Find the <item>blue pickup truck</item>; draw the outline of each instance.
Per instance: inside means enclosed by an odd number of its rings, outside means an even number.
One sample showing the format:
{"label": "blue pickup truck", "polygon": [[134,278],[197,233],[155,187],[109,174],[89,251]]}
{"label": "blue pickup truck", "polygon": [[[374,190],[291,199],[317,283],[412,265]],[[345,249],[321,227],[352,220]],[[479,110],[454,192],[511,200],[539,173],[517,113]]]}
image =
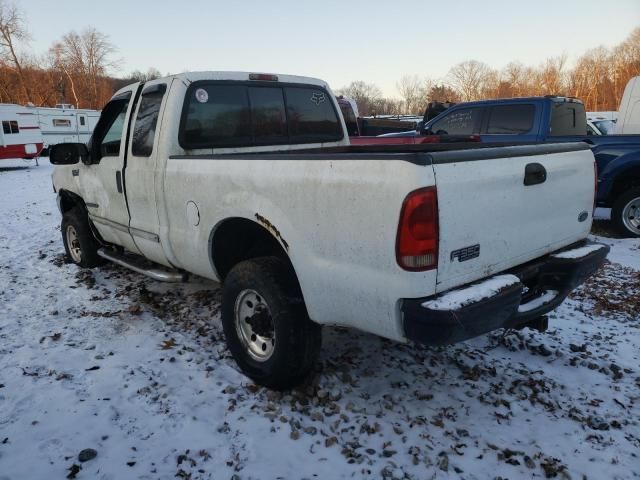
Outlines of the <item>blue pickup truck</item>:
{"label": "blue pickup truck", "polygon": [[583,141],[590,144],[596,159],[598,171],[598,184],[597,205],[612,209],[612,221],[619,232],[626,236],[640,236],[640,135],[590,135],[587,130],[586,114],[583,103],[575,98],[548,96],[544,97],[514,98],[462,103],[452,106],[436,117],[419,125],[419,131],[404,134],[480,135],[482,142],[518,144],[525,143],[550,143]]}

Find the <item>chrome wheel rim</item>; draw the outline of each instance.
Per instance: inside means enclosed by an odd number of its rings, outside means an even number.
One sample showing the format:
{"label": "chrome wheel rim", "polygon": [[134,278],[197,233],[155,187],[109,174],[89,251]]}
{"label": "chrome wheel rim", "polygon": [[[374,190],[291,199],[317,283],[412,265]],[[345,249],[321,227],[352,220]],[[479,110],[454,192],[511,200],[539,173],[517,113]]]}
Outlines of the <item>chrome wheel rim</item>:
{"label": "chrome wheel rim", "polygon": [[625,205],[622,214],[622,219],[624,224],[626,228],[637,235],[640,235],[640,197],[638,197],[633,199]]}
{"label": "chrome wheel rim", "polygon": [[269,308],[263,297],[255,291],[250,289],[247,289],[240,292],[236,299],[234,310],[235,326],[238,337],[246,351],[253,359],[259,362],[265,362],[272,356],[275,349],[275,329],[273,319]]}
{"label": "chrome wheel rim", "polygon": [[75,263],[80,263],[82,259],[82,253],[80,244],[76,230],[72,225],[68,225],[66,231],[66,237],[70,255],[72,259]]}

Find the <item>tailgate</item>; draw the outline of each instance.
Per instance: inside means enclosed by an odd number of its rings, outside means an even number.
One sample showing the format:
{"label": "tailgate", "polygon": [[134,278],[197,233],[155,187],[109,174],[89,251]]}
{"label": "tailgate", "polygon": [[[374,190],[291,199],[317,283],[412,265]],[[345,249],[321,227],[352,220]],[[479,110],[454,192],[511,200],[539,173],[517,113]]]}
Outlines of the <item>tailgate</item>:
{"label": "tailgate", "polygon": [[513,267],[568,245],[587,236],[591,228],[594,191],[594,158],[588,145],[582,143],[535,145],[431,153],[438,195],[439,225],[439,255],[437,281],[437,291],[443,291]]}

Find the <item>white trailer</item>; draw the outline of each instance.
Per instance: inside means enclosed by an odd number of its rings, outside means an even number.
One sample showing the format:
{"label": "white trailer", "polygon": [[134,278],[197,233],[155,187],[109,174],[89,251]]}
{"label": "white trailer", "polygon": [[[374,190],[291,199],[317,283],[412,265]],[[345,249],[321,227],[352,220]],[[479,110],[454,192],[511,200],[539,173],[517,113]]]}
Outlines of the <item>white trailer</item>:
{"label": "white trailer", "polygon": [[100,111],[88,109],[76,109],[73,105],[65,104],[59,104],[54,107],[42,107],[28,106],[27,108],[36,115],[38,122],[44,141],[44,148],[43,155],[48,154],[49,147],[59,143],[87,143],[100,116]]}
{"label": "white trailer", "polygon": [[43,147],[43,138],[35,115],[28,109],[22,106],[14,104],[0,104],[0,160],[17,158],[30,159],[35,158],[40,154]]}

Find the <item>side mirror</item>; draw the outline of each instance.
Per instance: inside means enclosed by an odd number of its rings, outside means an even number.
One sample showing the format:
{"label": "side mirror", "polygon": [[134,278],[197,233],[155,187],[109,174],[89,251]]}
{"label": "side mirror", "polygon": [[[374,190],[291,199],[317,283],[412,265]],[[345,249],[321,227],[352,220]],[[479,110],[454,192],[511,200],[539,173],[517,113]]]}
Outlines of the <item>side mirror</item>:
{"label": "side mirror", "polygon": [[70,165],[78,163],[80,161],[87,163],[89,156],[89,152],[85,144],[79,143],[60,143],[62,144],[57,144],[51,147],[49,156],[50,162],[55,165]]}

